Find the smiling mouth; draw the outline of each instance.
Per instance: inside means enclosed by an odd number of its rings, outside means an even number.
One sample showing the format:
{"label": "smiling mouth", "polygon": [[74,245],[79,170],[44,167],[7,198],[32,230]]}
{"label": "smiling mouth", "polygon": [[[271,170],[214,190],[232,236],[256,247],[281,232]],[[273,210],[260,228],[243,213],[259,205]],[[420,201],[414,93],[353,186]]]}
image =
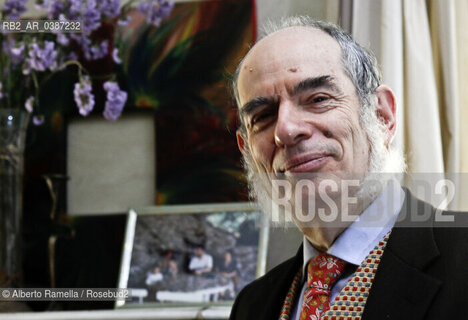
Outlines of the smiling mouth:
{"label": "smiling mouth", "polygon": [[308,155],[304,155],[298,156],[288,160],[284,168],[286,168],[280,172],[302,173],[300,172],[311,172],[319,170],[331,157],[330,155],[326,154],[310,154]]}

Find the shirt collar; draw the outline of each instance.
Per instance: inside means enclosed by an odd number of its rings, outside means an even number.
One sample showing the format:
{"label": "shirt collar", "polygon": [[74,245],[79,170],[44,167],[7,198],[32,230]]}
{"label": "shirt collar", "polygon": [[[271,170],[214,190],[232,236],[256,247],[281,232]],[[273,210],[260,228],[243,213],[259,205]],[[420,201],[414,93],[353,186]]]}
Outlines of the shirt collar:
{"label": "shirt collar", "polygon": [[[403,205],[405,194],[398,181],[394,179],[390,181],[382,192],[362,213],[335,241],[332,246],[328,249],[328,253],[354,265],[360,265],[370,252],[378,243],[392,228]],[[304,236],[303,243],[303,255],[304,259],[303,268],[303,275],[305,275],[308,261],[313,258],[319,253]]]}

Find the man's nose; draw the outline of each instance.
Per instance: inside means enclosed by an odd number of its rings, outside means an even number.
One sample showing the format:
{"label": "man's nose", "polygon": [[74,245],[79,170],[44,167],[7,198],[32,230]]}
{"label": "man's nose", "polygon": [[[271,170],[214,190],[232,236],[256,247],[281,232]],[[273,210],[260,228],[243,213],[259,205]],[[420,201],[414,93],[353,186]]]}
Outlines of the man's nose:
{"label": "man's nose", "polygon": [[296,145],[301,140],[309,138],[312,133],[312,128],[307,123],[304,118],[304,114],[292,101],[286,101],[281,103],[278,110],[278,115],[274,135],[275,144],[280,147]]}

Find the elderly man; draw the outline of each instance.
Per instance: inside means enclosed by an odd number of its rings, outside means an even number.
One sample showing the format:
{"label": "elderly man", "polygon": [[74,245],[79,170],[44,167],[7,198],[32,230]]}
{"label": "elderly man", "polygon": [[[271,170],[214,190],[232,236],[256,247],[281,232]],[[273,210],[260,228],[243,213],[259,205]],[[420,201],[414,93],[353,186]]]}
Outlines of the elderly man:
{"label": "elderly man", "polygon": [[[231,319],[427,319],[468,318],[468,266],[467,233],[461,228],[434,228],[433,208],[415,198],[387,175],[371,175],[380,172],[401,172],[404,168],[403,157],[390,146],[396,129],[396,110],[395,99],[391,89],[380,83],[380,74],[374,58],[337,27],[305,17],[284,19],[279,25],[271,25],[266,36],[256,43],[240,64],[235,75],[233,88],[239,108],[241,126],[237,132],[238,145],[244,157],[253,194],[273,220],[286,222],[288,214],[304,235],[303,244],[295,257],[281,264],[243,289],[238,295],[231,313]],[[414,212],[431,214],[417,226],[410,225]]]}

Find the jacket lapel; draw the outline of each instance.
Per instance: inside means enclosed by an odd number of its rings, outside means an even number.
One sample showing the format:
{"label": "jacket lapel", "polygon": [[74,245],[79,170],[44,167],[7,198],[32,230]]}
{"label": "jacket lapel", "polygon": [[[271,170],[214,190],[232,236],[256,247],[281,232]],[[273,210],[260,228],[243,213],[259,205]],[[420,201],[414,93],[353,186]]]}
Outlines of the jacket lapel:
{"label": "jacket lapel", "polygon": [[406,196],[400,216],[404,218],[397,223],[393,230],[377,271],[362,317],[363,320],[368,319],[376,320],[381,319],[406,319],[417,320],[423,318],[441,285],[441,281],[426,274],[423,270],[438,257],[439,253],[433,236],[432,219],[427,219],[426,226],[412,227],[407,225],[414,217],[415,212],[421,215],[429,211],[432,215],[433,209],[426,204],[418,200],[405,190]]}
{"label": "jacket lapel", "polygon": [[262,315],[258,314],[256,319],[262,319],[266,320],[277,319],[279,316],[287,293],[292,283],[294,277],[302,265],[303,257],[303,246],[302,243],[296,255],[289,264],[280,270],[280,273],[275,276],[269,278],[268,289],[268,295],[265,300],[266,312]]}

